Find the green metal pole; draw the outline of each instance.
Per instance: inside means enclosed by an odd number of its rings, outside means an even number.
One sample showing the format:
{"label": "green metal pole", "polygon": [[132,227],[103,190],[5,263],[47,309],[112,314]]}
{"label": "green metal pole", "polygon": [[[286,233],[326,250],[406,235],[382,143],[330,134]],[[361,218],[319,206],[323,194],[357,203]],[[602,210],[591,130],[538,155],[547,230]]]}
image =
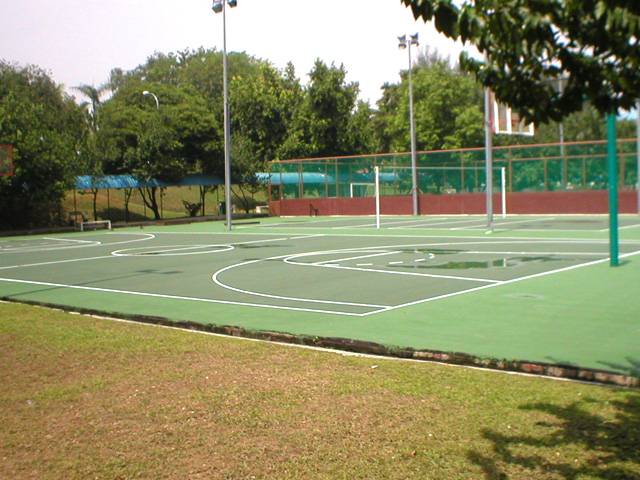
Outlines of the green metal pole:
{"label": "green metal pole", "polygon": [[616,145],[617,140],[616,135],[616,117],[615,113],[610,113],[607,117],[607,147],[608,169],[609,195],[609,226],[610,248],[610,266],[619,266],[619,250],[618,227],[618,167]]}

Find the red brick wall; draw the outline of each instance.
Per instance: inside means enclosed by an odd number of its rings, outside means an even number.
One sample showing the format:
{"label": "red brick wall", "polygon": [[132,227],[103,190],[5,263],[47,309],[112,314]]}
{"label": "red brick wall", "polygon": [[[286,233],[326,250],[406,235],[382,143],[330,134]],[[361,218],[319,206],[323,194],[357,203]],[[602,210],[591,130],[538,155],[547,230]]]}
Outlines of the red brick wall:
{"label": "red brick wall", "polygon": [[[591,214],[608,212],[608,192],[603,190],[591,191],[531,192],[511,193],[507,195],[507,212],[514,214]],[[313,208],[320,215],[373,215],[375,211],[374,198],[338,198],[298,199],[271,201],[269,205],[271,214],[277,216],[309,216]],[[471,193],[467,194],[435,195],[419,195],[419,208],[421,214],[485,214],[485,195],[481,193]],[[381,198],[381,213],[387,215],[412,214],[411,196],[386,196]],[[619,197],[620,213],[637,213],[637,195],[635,191],[621,191]],[[501,212],[500,195],[494,195],[494,212]]]}

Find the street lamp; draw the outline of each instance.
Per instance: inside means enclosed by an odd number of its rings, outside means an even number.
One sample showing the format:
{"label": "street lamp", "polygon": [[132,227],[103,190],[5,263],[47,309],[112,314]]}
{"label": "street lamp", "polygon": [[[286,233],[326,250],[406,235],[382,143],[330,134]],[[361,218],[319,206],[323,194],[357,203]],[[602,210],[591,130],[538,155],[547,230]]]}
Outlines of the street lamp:
{"label": "street lamp", "polygon": [[231,171],[230,166],[231,162],[230,155],[230,144],[231,140],[230,135],[228,94],[228,72],[226,42],[226,10],[225,5],[228,4],[232,8],[237,6],[237,0],[213,0],[212,10],[216,13],[222,12],[223,16],[223,86],[224,108],[224,160],[225,182],[225,194],[226,222],[227,230],[232,230],[232,217],[231,212],[232,208],[231,199]]}
{"label": "street lamp", "polygon": [[153,97],[155,101],[156,105],[156,107],[159,111],[159,101],[156,95],[149,91],[146,90],[141,93],[146,96],[148,96],[149,95]]}
{"label": "street lamp", "polygon": [[409,98],[410,120],[411,152],[412,182],[412,204],[413,215],[415,216],[419,215],[418,206],[417,163],[416,158],[416,145],[415,124],[413,104],[412,71],[411,45],[419,46],[418,33],[413,34],[415,35],[409,35],[409,40],[407,40],[407,36],[405,35],[398,37],[399,43],[399,49],[408,49],[409,79]]}

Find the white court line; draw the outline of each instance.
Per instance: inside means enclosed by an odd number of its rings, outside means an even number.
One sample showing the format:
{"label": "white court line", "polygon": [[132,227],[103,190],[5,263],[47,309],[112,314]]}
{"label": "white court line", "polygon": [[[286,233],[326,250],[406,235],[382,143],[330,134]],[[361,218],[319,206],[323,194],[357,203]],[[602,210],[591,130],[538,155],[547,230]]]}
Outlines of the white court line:
{"label": "white court line", "polygon": [[263,304],[257,304],[244,302],[230,301],[192,297],[132,291],[82,286],[44,282],[4,278],[0,278],[0,281],[11,283],[29,284],[36,285],[60,288],[65,288],[106,293],[114,293],[146,297],[200,302],[244,306],[287,310],[317,313],[362,317],[365,314],[351,313],[342,311],[338,311],[304,308],[279,306]]}
{"label": "white court line", "polygon": [[293,265],[308,266],[316,266],[320,268],[329,268],[347,270],[361,271],[369,273],[370,272],[397,275],[414,276],[441,279],[446,279],[477,282],[484,283],[490,283],[494,284],[499,282],[498,280],[470,277],[452,276],[435,274],[431,274],[411,272],[403,272],[391,270],[385,270],[365,268],[350,267],[337,265],[318,265],[293,262],[285,262]]}
{"label": "white court line", "polygon": [[[321,234],[309,234],[305,237],[298,238],[310,238],[315,236],[336,237],[371,238],[392,238],[427,239],[435,238],[468,239],[488,239],[487,235],[479,236],[471,235],[467,236],[440,234],[435,235],[431,234],[395,234],[363,233],[325,233]],[[240,233],[234,232],[150,232],[165,235],[232,235],[275,236],[288,235],[290,239],[297,235],[302,235],[298,232],[244,232]],[[556,241],[559,243],[579,243],[608,244],[609,239],[587,238],[553,237],[543,237],[547,241]],[[499,236],[500,240],[527,241],[539,242],[541,237],[525,236]],[[640,240],[620,240],[620,244],[635,245],[640,245]],[[567,231],[594,232],[591,230],[565,230]],[[314,227],[305,227],[308,229],[319,229],[326,230],[326,228]],[[451,229],[435,229],[450,233]],[[527,229],[527,232],[536,231]],[[546,232],[550,230],[540,230]]]}
{"label": "white court line", "polygon": [[[192,245],[186,246],[182,245],[168,246],[150,246],[134,248],[129,248],[112,251],[110,255],[121,257],[158,257],[169,256],[174,257],[183,256],[204,255],[214,253],[221,253],[227,251],[233,250],[234,246],[226,244],[208,244],[204,245]],[[210,250],[204,250],[207,248],[213,248]],[[194,252],[193,250],[199,250]]]}
{"label": "white court line", "polygon": [[[557,217],[547,217],[545,218],[533,219],[514,221],[498,222],[494,222],[494,227],[504,226],[504,227],[515,224],[526,223],[538,222],[555,220]],[[486,224],[476,226],[460,227],[453,228],[450,230],[466,230],[479,228],[486,227]]]}
{"label": "white court line", "polygon": [[[396,225],[416,223],[427,223],[430,221],[435,221],[439,222],[447,218],[431,219],[421,219],[399,220],[396,221],[383,218],[382,219],[382,227],[389,228],[412,228],[410,227],[388,227],[391,225]],[[376,226],[376,223],[366,223],[368,224],[352,225],[336,227],[330,227],[334,230],[356,228],[371,227]]]}
{"label": "white court line", "polygon": [[[496,283],[498,280],[469,277],[453,276],[412,272],[406,272],[390,270],[385,270],[351,267],[336,265],[321,264],[297,262],[291,260],[309,256],[315,256],[335,253],[339,253],[351,250],[355,252],[368,249],[365,247],[362,249],[351,249],[323,251],[309,252],[271,258],[271,260],[276,259],[282,259],[286,263],[292,265],[312,267],[340,269],[349,270],[380,273],[398,275],[415,276],[433,278],[440,278],[467,281],[490,283]],[[427,246],[423,244],[417,245],[406,245],[375,247],[377,248],[393,248],[404,247]]]}
{"label": "white court line", "polygon": [[[609,257],[585,263],[539,273],[504,281],[491,285],[486,285],[451,293],[397,305],[386,309],[384,312],[406,307],[430,302],[444,299],[485,289],[499,287],[505,285],[558,273],[595,265],[609,261]],[[619,258],[626,258],[640,254],[640,250],[619,256]],[[372,312],[361,315],[368,316],[381,312]]]}
{"label": "white court line", "polygon": [[[457,224],[470,223],[476,223],[482,220],[478,219],[467,219],[465,220],[460,220],[439,222],[429,223],[425,223],[418,225],[403,227],[390,227],[391,230],[397,229],[408,228],[429,228],[433,226],[444,226]],[[468,228],[466,227],[459,227],[458,229]],[[457,228],[446,229],[449,230],[455,230]]]}
{"label": "white court line", "polygon": [[305,235],[294,237],[290,237],[289,240],[305,239],[314,238],[324,237],[326,235],[322,234],[314,234],[310,235]]}
{"label": "white court line", "polygon": [[[367,223],[365,224],[349,225],[345,226],[333,227],[328,227],[326,228],[331,228],[333,230],[350,229],[361,228],[373,227],[377,225],[374,223]],[[315,227],[313,228],[317,228],[319,227]]]}
{"label": "white court line", "polygon": [[281,256],[249,261],[231,265],[218,270],[212,274],[212,279],[214,283],[223,288],[244,294],[268,298],[302,302],[319,303],[333,305],[341,305],[361,307],[385,309],[391,307],[388,305],[382,305],[335,301],[328,300],[310,299],[299,297],[292,297],[275,295],[240,289],[223,283],[218,277],[223,273],[231,269],[257,263],[268,260],[280,259],[284,257]]}
{"label": "white court line", "polygon": [[75,245],[70,245],[54,246],[51,248],[44,248],[36,246],[32,247],[23,247],[9,252],[5,251],[0,253],[34,253],[82,248],[99,246],[108,247],[114,245],[118,245],[146,241],[155,238],[155,235],[148,233],[137,233],[132,232],[128,233],[121,233],[121,235],[143,235],[145,238],[131,240],[127,240],[118,242],[105,243],[98,241],[91,241],[91,243]]}
{"label": "white court line", "polygon": [[578,256],[582,255],[589,256],[599,256],[608,255],[608,252],[568,252],[538,251],[483,251],[465,250],[460,254],[480,254],[503,255],[554,255],[558,256],[569,255]]}
{"label": "white court line", "polygon": [[[638,224],[628,225],[626,226],[618,227],[618,230],[631,229],[636,228],[640,228],[640,223]],[[599,232],[604,232],[609,231],[609,227],[606,228],[597,230]]]}
{"label": "white court line", "polygon": [[44,239],[58,241],[68,242],[85,243],[89,243],[93,244],[97,242],[97,241],[82,240],[67,238],[46,237],[41,237]]}
{"label": "white court line", "polygon": [[310,263],[309,265],[320,265],[339,262],[348,261],[364,258],[368,258],[380,256],[396,254],[401,253],[400,251],[392,251],[390,252],[382,252],[370,254],[351,257],[343,258],[336,259],[332,260],[317,262]]}
{"label": "white court line", "polygon": [[84,261],[93,260],[112,258],[118,258],[111,255],[105,255],[107,256],[88,257],[72,259],[54,261],[34,263],[30,264],[26,264],[7,266],[0,267],[0,270],[4,270],[20,268],[40,266],[51,265]]}

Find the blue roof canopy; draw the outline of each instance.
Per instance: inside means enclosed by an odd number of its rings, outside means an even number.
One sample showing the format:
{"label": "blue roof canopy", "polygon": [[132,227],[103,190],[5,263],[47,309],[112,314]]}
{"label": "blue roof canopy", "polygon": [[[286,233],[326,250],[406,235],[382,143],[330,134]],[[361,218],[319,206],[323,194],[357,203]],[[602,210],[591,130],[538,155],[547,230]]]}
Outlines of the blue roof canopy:
{"label": "blue roof canopy", "polygon": [[142,180],[137,178],[132,175],[127,174],[125,175],[108,175],[96,176],[84,175],[76,177],[75,188],[78,190],[88,190],[93,188],[102,189],[125,189],[130,188],[153,187],[186,186],[205,186],[220,185],[224,183],[219,177],[203,175],[188,175],[177,181],[171,182],[154,179]]}

